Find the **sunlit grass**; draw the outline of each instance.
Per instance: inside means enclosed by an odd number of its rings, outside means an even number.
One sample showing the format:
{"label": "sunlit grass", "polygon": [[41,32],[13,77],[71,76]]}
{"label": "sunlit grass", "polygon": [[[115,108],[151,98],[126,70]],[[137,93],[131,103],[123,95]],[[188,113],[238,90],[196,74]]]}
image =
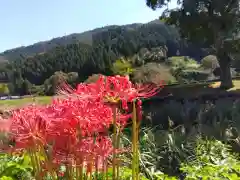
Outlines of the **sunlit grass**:
{"label": "sunlit grass", "polygon": [[[240,89],[240,80],[233,80],[233,85],[235,86],[227,91],[233,91],[239,89]],[[210,87],[215,88],[219,88],[221,84],[221,82],[219,81],[217,82],[215,82],[210,85]]]}
{"label": "sunlit grass", "polygon": [[24,106],[30,104],[34,103],[37,104],[46,104],[50,103],[50,102],[52,98],[51,96],[42,96],[38,97],[29,97],[21,99],[5,100],[0,100],[0,106],[1,110],[3,108],[15,108]]}
{"label": "sunlit grass", "polygon": [[[49,96],[42,96],[38,97],[29,97],[21,99],[7,100],[0,100],[0,108],[16,108],[20,107],[34,103],[38,104],[42,104],[42,105],[50,103],[50,102],[53,97]],[[233,91],[239,89],[240,89],[240,80],[233,80],[234,87],[228,90],[229,91]],[[213,88],[217,88],[220,87],[221,82],[219,81],[217,82],[215,82],[210,85],[209,86]],[[193,86],[195,85],[197,84],[193,84]]]}

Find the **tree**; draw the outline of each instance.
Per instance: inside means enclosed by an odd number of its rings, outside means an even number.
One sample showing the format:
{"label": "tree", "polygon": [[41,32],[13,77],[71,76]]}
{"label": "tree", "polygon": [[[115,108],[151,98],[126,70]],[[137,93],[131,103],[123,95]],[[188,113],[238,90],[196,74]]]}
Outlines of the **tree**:
{"label": "tree", "polygon": [[137,83],[149,83],[160,84],[162,80],[168,83],[176,82],[176,80],[171,73],[168,67],[162,64],[151,62],[153,63],[148,63],[136,69],[133,73],[133,78],[132,80]]}
{"label": "tree", "polygon": [[204,57],[201,61],[202,66],[207,69],[214,69],[219,67],[219,64],[217,60],[216,56],[212,55],[207,55],[209,56]]}
{"label": "tree", "polygon": [[[211,50],[217,57],[221,70],[221,87],[225,88],[229,88],[233,86],[230,70],[231,58],[230,54],[233,49],[232,44],[234,43],[228,43],[234,41],[235,45],[238,33],[240,22],[239,6],[240,0],[184,0],[182,1],[178,0],[178,7],[173,9],[166,8],[161,17],[165,19],[166,23],[169,24],[176,25],[180,30],[181,35],[187,40],[197,44],[202,47],[211,49]],[[157,8],[162,8],[167,6],[172,0],[147,0],[147,5],[154,10]],[[239,50],[238,45],[235,49]]]}
{"label": "tree", "polygon": [[0,95],[8,95],[9,93],[9,91],[8,84],[0,84]]}
{"label": "tree", "polygon": [[133,72],[132,65],[128,60],[122,59],[118,59],[114,64],[113,62],[112,69],[113,73],[116,75],[128,75],[132,73]]}
{"label": "tree", "polygon": [[53,95],[57,93],[59,87],[60,89],[61,85],[67,81],[67,74],[60,71],[55,72],[50,78],[48,78],[44,83],[44,90],[47,96],[48,95]]}

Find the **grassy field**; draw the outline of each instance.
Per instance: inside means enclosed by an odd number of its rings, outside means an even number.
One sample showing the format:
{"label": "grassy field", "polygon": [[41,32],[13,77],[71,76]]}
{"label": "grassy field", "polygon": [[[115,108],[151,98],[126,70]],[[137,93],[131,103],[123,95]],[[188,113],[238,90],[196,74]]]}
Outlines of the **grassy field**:
{"label": "grassy field", "polygon": [[33,103],[40,104],[46,104],[50,103],[50,102],[52,98],[53,97],[47,96],[43,96],[39,97],[34,97],[36,98],[29,97],[21,99],[7,100],[1,100],[0,103],[0,109],[6,108],[8,109],[12,109],[18,107],[22,107]]}
{"label": "grassy field", "polygon": [[[22,107],[33,103],[40,104],[47,104],[51,102],[52,97],[48,96],[43,96],[39,97],[34,97],[36,98],[29,97],[21,99],[11,100],[1,100],[0,103],[0,109],[13,109],[18,107]],[[228,91],[233,91],[239,89],[240,89],[240,80],[233,80],[234,85],[235,86]],[[220,86],[220,82],[216,82],[212,84],[211,87],[216,88],[218,88]]]}

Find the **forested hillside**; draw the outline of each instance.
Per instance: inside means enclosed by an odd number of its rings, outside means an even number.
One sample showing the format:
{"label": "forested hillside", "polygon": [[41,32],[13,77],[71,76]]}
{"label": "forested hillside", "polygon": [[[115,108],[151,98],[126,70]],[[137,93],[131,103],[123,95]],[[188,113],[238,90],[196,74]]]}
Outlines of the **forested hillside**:
{"label": "forested hillside", "polygon": [[134,24],[122,26],[109,26],[78,34],[74,34],[59,38],[54,39],[50,41],[42,42],[29,46],[6,51],[0,55],[10,62],[1,68],[1,81],[10,81],[14,93],[24,94],[26,93],[24,89],[30,84],[41,85],[51,76],[58,71],[62,71],[66,73],[73,72],[77,72],[79,81],[85,80],[89,75],[100,73],[108,75],[113,73],[111,68],[114,61],[121,57],[131,57],[139,53],[140,50],[144,48],[150,49],[156,47],[166,47],[167,56],[184,55],[190,56],[198,60],[202,58],[205,54],[199,48],[186,44],[180,38],[177,29],[171,26],[165,25],[164,23],[157,20],[146,24]]}
{"label": "forested hillside", "polygon": [[[25,58],[29,56],[33,56],[39,53],[47,52],[48,51],[58,46],[63,46],[74,43],[78,43],[80,42],[86,44],[92,45],[92,36],[99,33],[113,29],[121,27],[129,30],[133,29],[135,30],[139,27],[143,25],[144,24],[137,23],[136,24],[132,24],[121,26],[114,25],[110,26],[106,26],[101,28],[97,28],[93,30],[88,31],[81,33],[76,33],[61,37],[53,38],[52,40],[40,42],[37,43],[29,46],[24,46],[4,51],[3,53],[0,53],[0,61],[8,59],[9,60],[14,60],[17,58]],[[149,23],[151,24],[164,24],[158,20],[153,21]]]}

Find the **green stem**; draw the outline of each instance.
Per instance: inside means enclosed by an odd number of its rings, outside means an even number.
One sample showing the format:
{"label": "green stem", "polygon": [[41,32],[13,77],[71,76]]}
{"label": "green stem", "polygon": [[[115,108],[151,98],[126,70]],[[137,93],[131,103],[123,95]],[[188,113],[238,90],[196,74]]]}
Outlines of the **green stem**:
{"label": "green stem", "polygon": [[90,178],[88,179],[92,180],[92,171],[93,165],[92,164],[93,162],[91,160],[90,165],[90,171],[89,175],[90,173]]}
{"label": "green stem", "polygon": [[31,150],[29,148],[28,153],[30,157],[31,161],[31,163],[33,168],[34,174],[35,177],[36,175],[36,170],[37,172],[36,167],[35,163],[36,165],[34,157]]}
{"label": "green stem", "polygon": [[138,149],[139,143],[138,145],[139,141],[139,133],[140,123],[137,119],[136,126],[136,130],[135,134],[136,136],[136,180],[139,180],[140,176],[139,178],[139,147]]}
{"label": "green stem", "polygon": [[[117,179],[119,179],[120,175],[119,177],[120,173],[119,175],[120,170],[120,166],[119,161],[119,159],[120,161],[119,156],[117,156]],[[121,133],[119,129],[121,128],[118,128],[117,139],[117,147],[119,150],[120,142],[120,133]]]}
{"label": "green stem", "polygon": [[83,178],[83,160],[82,159],[77,162],[79,163],[78,166],[76,168],[77,179],[82,180],[83,180],[84,176]]}
{"label": "green stem", "polygon": [[97,180],[99,172],[98,174],[98,167],[99,157],[97,155],[96,159],[97,158],[95,161],[95,179]]}
{"label": "green stem", "polygon": [[108,162],[106,158],[105,163],[105,175],[104,179],[108,180]]}
{"label": "green stem", "polygon": [[136,128],[137,126],[136,121],[137,123],[136,119],[137,121],[136,110],[136,106],[135,102],[133,102],[133,106],[132,119],[133,122],[132,127],[132,150],[133,154],[132,165],[132,180],[136,180],[136,139],[137,141],[136,136]]}
{"label": "green stem", "polygon": [[113,173],[112,177],[113,175],[113,180],[117,179],[116,178],[116,173],[115,175],[116,171],[116,149],[117,133],[117,121],[116,123],[117,117],[117,108],[115,105],[113,108]]}

